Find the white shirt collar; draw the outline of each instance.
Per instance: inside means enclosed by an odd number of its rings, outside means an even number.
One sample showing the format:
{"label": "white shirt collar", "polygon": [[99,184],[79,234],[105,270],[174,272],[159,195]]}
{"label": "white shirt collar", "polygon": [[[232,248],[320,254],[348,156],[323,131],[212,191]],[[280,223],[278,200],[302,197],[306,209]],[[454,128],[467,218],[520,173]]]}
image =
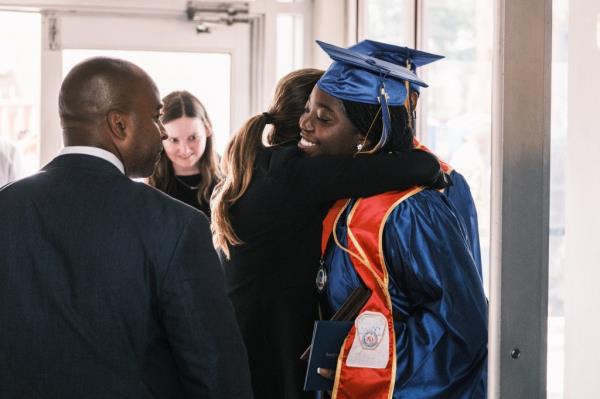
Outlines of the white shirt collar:
{"label": "white shirt collar", "polygon": [[62,149],[58,155],[58,156],[70,154],[83,154],[98,157],[103,159],[111,163],[116,167],[124,174],[124,166],[122,162],[112,153],[103,149],[95,147],[85,146],[69,146]]}

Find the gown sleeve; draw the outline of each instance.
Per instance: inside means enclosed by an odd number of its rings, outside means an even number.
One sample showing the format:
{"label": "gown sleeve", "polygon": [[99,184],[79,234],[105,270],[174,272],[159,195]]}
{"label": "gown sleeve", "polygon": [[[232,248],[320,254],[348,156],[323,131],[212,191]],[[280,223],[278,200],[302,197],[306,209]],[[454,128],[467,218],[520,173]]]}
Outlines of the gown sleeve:
{"label": "gown sleeve", "polygon": [[395,319],[397,358],[396,391],[401,389],[403,397],[433,397],[474,398],[485,397],[485,380],[487,353],[487,306],[481,281],[478,275],[460,224],[444,196],[434,190],[427,190],[399,204],[386,223],[384,231],[384,255],[390,275],[390,291],[395,313],[403,316]]}
{"label": "gown sleeve", "polygon": [[437,158],[433,155],[419,150],[410,150],[398,153],[367,156],[354,156],[350,155],[336,156],[303,157],[297,148],[288,148],[278,154],[276,159],[271,163],[272,175],[280,179],[291,191],[300,202],[309,203],[324,203],[351,197],[365,197],[391,190],[403,190],[418,185],[428,185],[436,184],[442,176]]}
{"label": "gown sleeve", "polygon": [[477,212],[470,188],[465,178],[460,173],[453,171],[450,176],[453,184],[445,189],[445,193],[450,201],[456,209],[464,224],[467,232],[471,251],[480,276],[482,276],[482,270],[480,244],[479,237]]}

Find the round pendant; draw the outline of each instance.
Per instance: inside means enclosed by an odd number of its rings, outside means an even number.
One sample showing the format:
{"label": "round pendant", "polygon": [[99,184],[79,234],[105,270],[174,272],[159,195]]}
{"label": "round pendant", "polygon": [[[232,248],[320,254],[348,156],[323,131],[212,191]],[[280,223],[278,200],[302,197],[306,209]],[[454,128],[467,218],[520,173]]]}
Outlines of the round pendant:
{"label": "round pendant", "polygon": [[315,281],[317,290],[319,293],[323,292],[326,286],[327,282],[327,272],[325,267],[322,263],[317,272],[316,279]]}

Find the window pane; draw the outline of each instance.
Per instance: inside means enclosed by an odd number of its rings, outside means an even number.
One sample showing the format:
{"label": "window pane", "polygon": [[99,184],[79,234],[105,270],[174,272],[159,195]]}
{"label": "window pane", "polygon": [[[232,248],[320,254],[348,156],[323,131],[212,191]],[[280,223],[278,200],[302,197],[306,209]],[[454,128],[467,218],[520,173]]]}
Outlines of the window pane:
{"label": "window pane", "polygon": [[359,2],[359,11],[360,15],[359,22],[359,35],[360,39],[369,39],[397,44],[410,47],[414,47],[414,0],[363,0]]}
{"label": "window pane", "polygon": [[424,0],[421,4],[422,15],[415,19],[415,0],[360,0],[359,5],[359,37],[414,47],[415,20],[422,21],[422,50],[444,55],[445,59],[420,69],[419,73],[430,86],[421,95],[417,125],[417,134],[422,141],[465,176],[469,183],[478,210],[484,284],[487,293],[489,282],[490,202],[491,150],[491,95],[493,20],[492,2],[465,0]]}
{"label": "window pane", "polygon": [[563,399],[565,331],[564,303],[565,229],[566,165],[567,135],[567,118],[568,102],[567,98],[568,78],[568,45],[567,41],[568,31],[568,0],[553,0],[552,66],[551,109],[551,147],[549,245],[548,338],[548,399]]}
{"label": "window pane", "polygon": [[214,129],[216,151],[222,154],[227,144],[230,134],[230,54],[138,51],[101,50],[87,49],[83,50],[63,50],[63,77],[76,64],[84,59],[96,56],[105,56],[125,59],[138,65],[146,71],[155,81],[162,97],[175,90],[187,90],[199,98],[206,108]]}
{"label": "window pane", "polygon": [[[5,144],[0,146],[7,147],[9,142],[11,147],[16,147],[18,162],[15,172],[17,178],[30,174],[39,169],[40,120],[41,60],[41,15],[34,13],[0,12],[0,83],[0,139]],[[0,186],[6,182],[0,181]]]}
{"label": "window pane", "polygon": [[420,135],[423,142],[431,147],[436,154],[456,168],[468,180],[478,213],[484,285],[487,293],[489,284],[490,205],[491,175],[491,110],[493,23],[492,2],[465,0],[423,0],[423,50],[442,55],[446,58],[423,68],[420,73],[430,87],[423,91]]}
{"label": "window pane", "polygon": [[277,27],[276,50],[277,58],[276,71],[277,79],[294,70],[301,68],[303,65],[303,19],[302,15],[290,14],[277,14]]}

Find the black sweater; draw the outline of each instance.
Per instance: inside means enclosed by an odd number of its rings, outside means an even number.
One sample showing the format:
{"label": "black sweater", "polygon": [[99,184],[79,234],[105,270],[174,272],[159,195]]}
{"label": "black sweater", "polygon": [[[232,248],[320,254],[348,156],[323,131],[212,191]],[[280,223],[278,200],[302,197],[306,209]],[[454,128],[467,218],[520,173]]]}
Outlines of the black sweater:
{"label": "black sweater", "polygon": [[204,201],[200,203],[198,200],[198,189],[192,188],[198,186],[201,182],[202,178],[201,174],[194,174],[196,175],[182,176],[177,176],[173,178],[166,193],[175,198],[201,211],[210,219],[210,204]]}

